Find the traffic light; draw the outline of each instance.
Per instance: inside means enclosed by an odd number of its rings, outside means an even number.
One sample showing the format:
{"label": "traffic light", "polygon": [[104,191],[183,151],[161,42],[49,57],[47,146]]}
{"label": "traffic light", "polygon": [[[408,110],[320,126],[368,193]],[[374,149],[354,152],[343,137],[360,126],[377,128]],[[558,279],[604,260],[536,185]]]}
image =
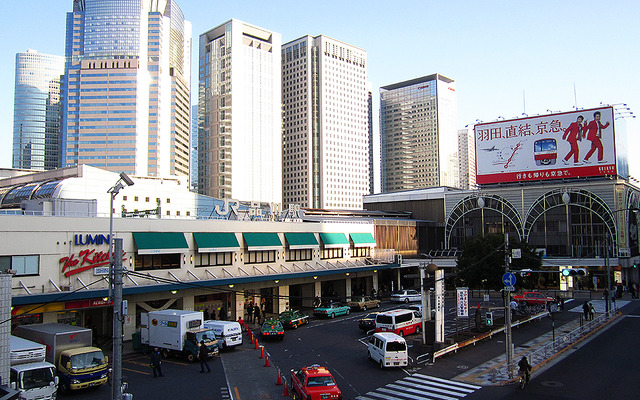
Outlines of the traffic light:
{"label": "traffic light", "polygon": [[567,277],[583,277],[587,276],[587,272],[586,268],[566,268],[561,270],[562,276]]}
{"label": "traffic light", "polygon": [[486,322],[486,326],[493,326],[493,312],[489,311],[485,313]]}

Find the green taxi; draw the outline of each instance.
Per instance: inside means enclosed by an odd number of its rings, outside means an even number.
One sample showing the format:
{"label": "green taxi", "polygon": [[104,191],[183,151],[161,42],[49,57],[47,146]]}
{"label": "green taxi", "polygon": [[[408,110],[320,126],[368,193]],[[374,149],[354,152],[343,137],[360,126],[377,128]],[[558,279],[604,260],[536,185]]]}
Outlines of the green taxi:
{"label": "green taxi", "polygon": [[340,315],[347,315],[350,313],[351,307],[342,304],[337,302],[327,302],[322,304],[318,307],[314,308],[313,313],[315,316],[333,318]]}
{"label": "green taxi", "polygon": [[310,316],[300,311],[296,310],[283,311],[279,316],[279,320],[285,328],[290,328],[297,329],[298,326],[305,324],[309,324]]}
{"label": "green taxi", "polygon": [[267,319],[262,325],[260,330],[261,336],[264,339],[268,338],[272,339],[276,339],[283,340],[284,336],[284,328],[282,324],[279,320],[275,319]]}

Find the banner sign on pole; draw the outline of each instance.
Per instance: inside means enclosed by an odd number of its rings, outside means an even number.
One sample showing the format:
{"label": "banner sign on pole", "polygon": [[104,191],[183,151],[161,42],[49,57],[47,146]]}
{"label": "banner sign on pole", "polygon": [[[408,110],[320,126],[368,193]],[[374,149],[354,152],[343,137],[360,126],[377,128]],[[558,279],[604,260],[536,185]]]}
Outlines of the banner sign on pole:
{"label": "banner sign on pole", "polygon": [[457,317],[468,317],[469,315],[468,292],[468,288],[457,288]]}

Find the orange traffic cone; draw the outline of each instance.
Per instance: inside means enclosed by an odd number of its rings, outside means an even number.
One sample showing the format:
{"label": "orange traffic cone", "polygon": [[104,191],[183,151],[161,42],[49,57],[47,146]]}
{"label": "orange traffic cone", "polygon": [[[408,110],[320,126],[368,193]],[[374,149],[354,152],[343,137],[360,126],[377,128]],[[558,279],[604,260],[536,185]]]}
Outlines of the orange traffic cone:
{"label": "orange traffic cone", "polygon": [[270,367],[269,358],[269,356],[267,355],[265,361],[265,365],[263,366],[267,367]]}
{"label": "orange traffic cone", "polygon": [[257,338],[255,340],[255,345],[254,349],[258,349],[259,347],[259,346]]}
{"label": "orange traffic cone", "polygon": [[260,359],[265,358],[264,350],[264,346],[260,346],[261,350],[261,353],[260,358],[262,358]]}
{"label": "orange traffic cone", "polygon": [[285,379],[284,384],[283,397],[287,397],[291,395],[290,394],[288,387],[287,382]]}
{"label": "orange traffic cone", "polygon": [[277,378],[276,385],[282,385],[281,371],[278,368],[277,374]]}

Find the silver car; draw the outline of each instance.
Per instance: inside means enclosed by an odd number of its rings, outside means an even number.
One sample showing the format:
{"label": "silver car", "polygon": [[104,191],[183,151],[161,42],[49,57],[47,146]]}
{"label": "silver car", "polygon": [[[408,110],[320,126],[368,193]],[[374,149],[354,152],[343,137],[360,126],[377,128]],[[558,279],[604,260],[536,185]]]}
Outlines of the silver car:
{"label": "silver car", "polygon": [[421,293],[416,290],[401,290],[392,293],[390,300],[396,302],[402,302],[407,303],[415,301],[421,301],[422,298]]}

